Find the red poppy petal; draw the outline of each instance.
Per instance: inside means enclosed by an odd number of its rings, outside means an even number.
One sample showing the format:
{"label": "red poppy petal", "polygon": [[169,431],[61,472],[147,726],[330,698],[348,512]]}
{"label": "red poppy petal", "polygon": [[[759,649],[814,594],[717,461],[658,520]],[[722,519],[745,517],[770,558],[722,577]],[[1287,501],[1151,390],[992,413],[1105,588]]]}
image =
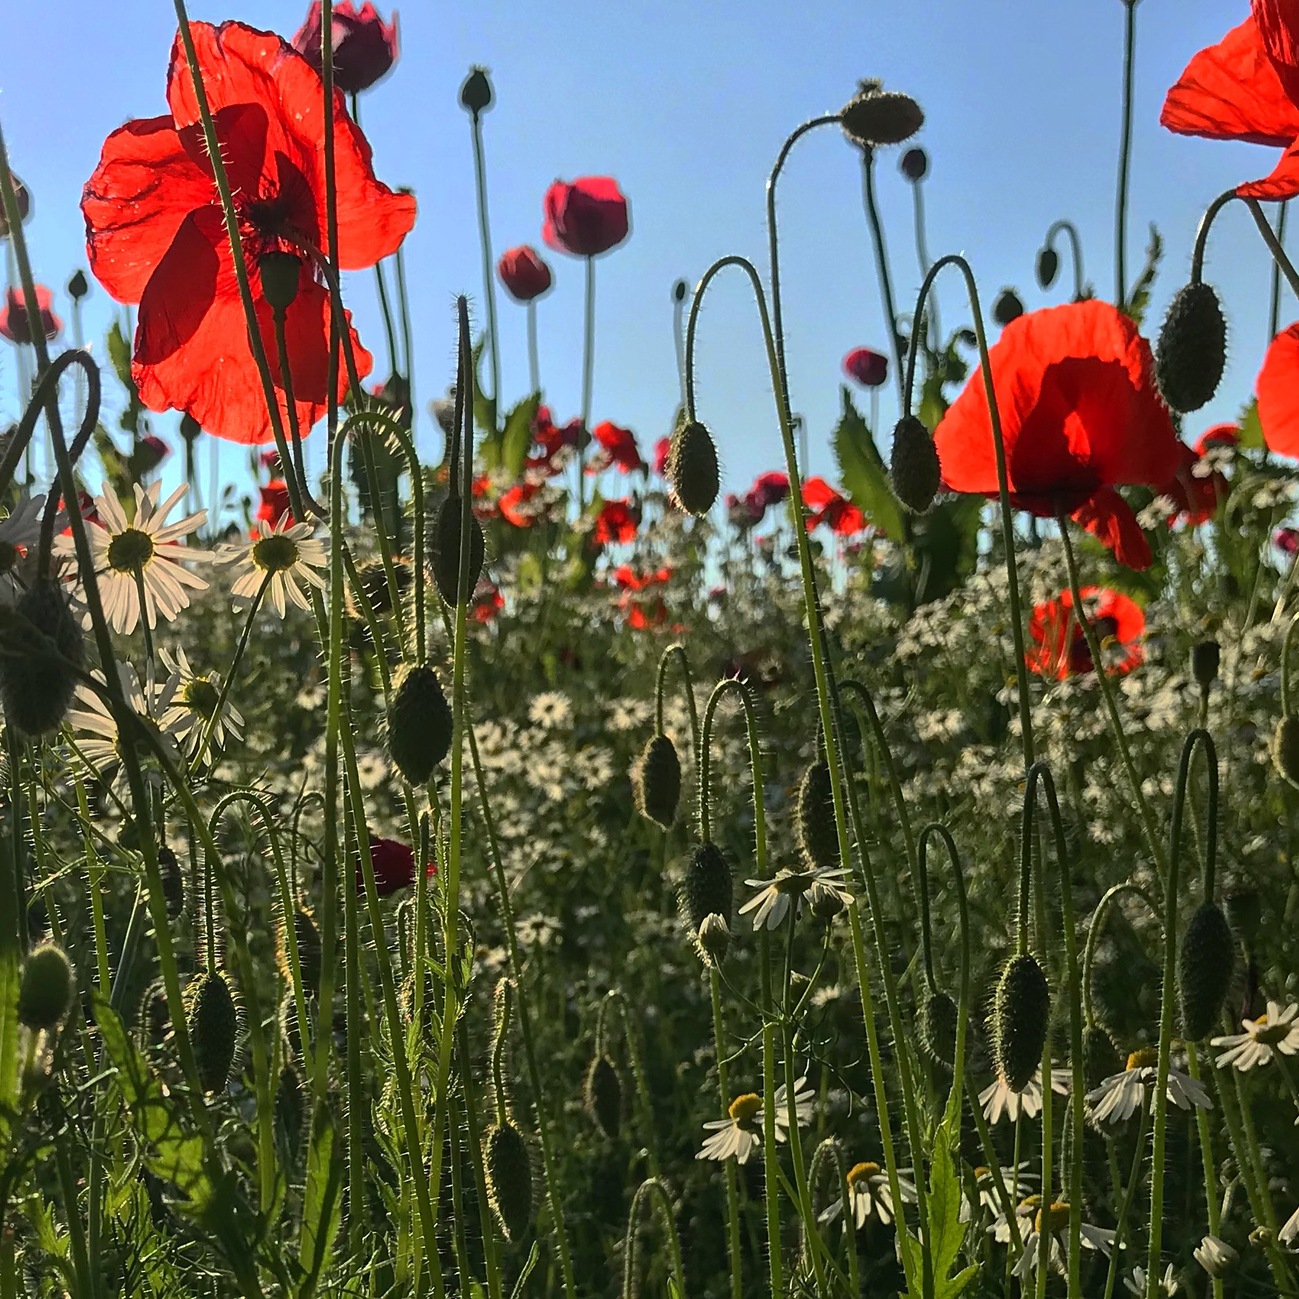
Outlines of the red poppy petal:
{"label": "red poppy petal", "polygon": [[820,508],[839,498],[839,494],[822,478],[818,476],[814,476],[807,479],[802,485],[801,491],[804,504],[816,508]]}
{"label": "red poppy petal", "polygon": [[1102,488],[1092,499],[1073,512],[1072,518],[1113,552],[1118,562],[1134,570],[1144,570],[1152,564],[1153,558],[1149,543],[1130,506],[1118,493],[1108,488]]}
{"label": "red poppy petal", "polygon": [[1291,457],[1299,457],[1299,322],[1277,335],[1268,348],[1256,385],[1259,418],[1266,446],[1275,453]]}
{"label": "red poppy petal", "polygon": [[1299,195],[1299,140],[1295,140],[1284,152],[1273,171],[1265,178],[1251,182],[1243,183],[1237,187],[1236,192],[1241,198],[1250,198],[1262,201],[1283,201]]}

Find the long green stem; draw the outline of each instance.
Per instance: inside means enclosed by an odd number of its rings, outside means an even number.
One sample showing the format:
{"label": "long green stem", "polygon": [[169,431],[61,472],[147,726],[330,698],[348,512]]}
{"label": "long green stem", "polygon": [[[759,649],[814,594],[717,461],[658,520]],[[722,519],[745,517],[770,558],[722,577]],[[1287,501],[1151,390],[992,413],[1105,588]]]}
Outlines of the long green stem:
{"label": "long green stem", "polygon": [[1122,306],[1126,300],[1127,285],[1126,270],[1126,234],[1133,118],[1133,93],[1135,58],[1135,12],[1138,0],[1124,0],[1125,20],[1123,85],[1121,114],[1122,120],[1116,205],[1115,257],[1116,275],[1116,305]]}
{"label": "long green stem", "polygon": [[586,443],[589,436],[593,394],[595,332],[595,258],[588,256],[585,260],[585,285],[581,403],[580,414],[581,427],[578,454],[575,459],[578,481],[578,515],[583,514],[585,507],[585,479]]}
{"label": "long green stem", "polygon": [[[1270,296],[1268,337],[1269,341],[1276,336],[1279,328],[1281,297],[1281,273],[1280,264],[1274,259],[1270,274]],[[1289,206],[1288,199],[1280,204],[1275,232],[1277,245],[1284,249]]]}
{"label": "long green stem", "polygon": [[[727,1243],[730,1272],[730,1290],[732,1299],[743,1299],[743,1279],[739,1211],[739,1198],[735,1162],[729,1159],[723,1162],[727,1208]],[[709,980],[713,1019],[715,1050],[722,1115],[728,1116],[730,1101],[727,1062],[728,1049],[721,993],[720,974],[714,966],[709,968]]]}
{"label": "long green stem", "polygon": [[495,412],[496,422],[499,428],[501,402],[499,340],[497,319],[496,296],[489,217],[484,144],[481,112],[473,111],[471,115],[471,133],[474,163],[480,250],[482,264],[483,288],[490,348],[492,385],[491,398]]}

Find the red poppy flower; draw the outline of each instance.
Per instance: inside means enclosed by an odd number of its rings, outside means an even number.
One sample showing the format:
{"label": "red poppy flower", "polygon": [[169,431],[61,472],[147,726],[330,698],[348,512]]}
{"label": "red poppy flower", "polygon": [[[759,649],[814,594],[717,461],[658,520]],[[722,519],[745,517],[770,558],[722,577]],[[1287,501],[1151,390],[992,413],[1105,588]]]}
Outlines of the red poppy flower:
{"label": "red poppy flower", "polygon": [[[0,334],[12,343],[20,345],[32,343],[31,323],[27,308],[26,294],[21,290],[10,287],[7,292],[4,307],[0,312]],[[58,336],[62,328],[62,320],[51,311],[53,299],[51,291],[38,283],[35,287],[36,304],[45,341],[49,342]]]}
{"label": "red poppy flower", "polygon": [[571,183],[556,180],[548,190],[544,200],[545,216],[542,239],[552,249],[578,256],[595,257],[625,241],[629,232],[628,202],[613,179],[608,177],[583,177]]}
{"label": "red poppy flower", "polygon": [[660,477],[665,477],[667,462],[671,444],[670,438],[665,437],[660,439],[655,443],[653,468],[656,475]]}
{"label": "red poppy flower", "polygon": [[502,494],[497,504],[497,509],[504,520],[517,528],[531,527],[537,519],[537,513],[527,508],[528,504],[541,489],[540,484],[525,482],[512,487]]}
{"label": "red poppy flower", "polygon": [[275,479],[260,488],[261,501],[255,518],[273,526],[286,514],[291,525],[294,521],[290,506],[290,498],[285,481],[281,479]]}
{"label": "red poppy flower", "polygon": [[[1108,303],[1091,300],[1026,313],[1008,324],[989,354],[1005,445],[1011,504],[1041,516],[1070,513],[1132,567],[1148,566],[1151,555],[1129,506],[1113,488],[1120,485],[1160,486],[1176,476],[1181,454],[1170,416],[1154,385],[1152,351],[1129,318]],[[938,426],[934,439],[947,489],[996,497],[998,490],[994,444],[981,371],[976,371]]]}
{"label": "red poppy flower", "polygon": [[587,467],[587,473],[598,473],[611,466],[615,466],[623,472],[647,471],[647,466],[640,456],[634,433],[630,430],[606,421],[594,427],[592,436],[602,449],[602,454]]}
{"label": "red poppy flower", "polygon": [[626,591],[640,591],[659,584],[665,584],[670,580],[673,571],[671,567],[664,566],[652,573],[640,575],[628,565],[621,565],[613,570],[612,577],[615,586]]}
{"label": "red poppy flower", "polygon": [[843,370],[847,376],[863,386],[870,388],[876,388],[886,384],[888,371],[888,361],[886,356],[867,348],[859,347],[850,351],[843,359]]}
{"label": "red poppy flower", "polygon": [[1273,536],[1273,543],[1284,553],[1293,555],[1299,552],[1299,529],[1288,527],[1280,527]]}
{"label": "red poppy flower", "polygon": [[748,495],[762,503],[764,510],[773,505],[779,504],[787,499],[790,489],[788,476],[782,471],[769,471],[758,476]]}
{"label": "red poppy flower", "polygon": [[1235,423],[1221,423],[1210,428],[1200,435],[1194,445],[1195,454],[1201,458],[1216,448],[1230,448],[1239,445],[1240,429]]}
{"label": "red poppy flower", "polygon": [[[1046,601],[1034,607],[1028,629],[1036,647],[1026,653],[1026,663],[1030,670],[1040,675],[1062,680],[1072,675],[1082,675],[1095,670],[1083,627],[1076,615],[1071,591],[1063,591],[1058,599]],[[1129,597],[1109,589],[1091,586],[1082,588],[1084,611],[1101,643],[1111,642],[1120,650],[1106,663],[1109,672],[1126,673],[1141,663],[1143,655],[1140,639],[1146,626],[1143,612]]]}
{"label": "red poppy flower", "polygon": [[668,614],[667,606],[661,597],[655,596],[647,600],[641,599],[631,601],[626,613],[628,626],[636,630],[645,630],[660,626],[666,621]]}
{"label": "red poppy flower", "polygon": [[858,507],[844,497],[820,477],[811,477],[803,484],[802,493],[804,503],[809,509],[806,525],[809,532],[823,523],[839,536],[850,536],[864,530],[866,526],[865,516]]}
{"label": "red poppy flower", "polygon": [[1224,475],[1215,470],[1197,475],[1195,471],[1202,458],[1190,447],[1182,443],[1182,463],[1175,477],[1158,489],[1160,495],[1169,497],[1176,505],[1176,511],[1168,520],[1169,524],[1183,520],[1191,526],[1197,526],[1215,518],[1220,502],[1227,496],[1229,485]]}
{"label": "red poppy flower", "polygon": [[1299,331],[1299,321],[1276,336],[1268,348],[1256,385],[1259,419],[1265,444],[1275,453],[1289,457],[1299,457]]}
{"label": "red poppy flower", "polygon": [[506,251],[500,258],[497,265],[497,273],[505,287],[514,299],[520,302],[529,302],[546,292],[552,285],[552,272],[532,246],[524,245]]}
{"label": "red poppy flower", "polygon": [[[188,68],[178,39],[173,45],[167,90],[170,116],[129,122],[110,136],[82,198],[91,268],[109,293],[121,302],[140,303],[132,371],[144,405],[151,410],[180,409],[211,433],[246,444],[268,442],[272,432],[249,342],[222,215],[205,148]],[[231,22],[218,27],[196,22],[190,26],[231,185],[263,340],[283,410],[271,309],[263,296],[258,263],[267,251],[303,254],[304,240],[332,255],[326,236],[322,145],[324,119],[319,76],[307,61],[277,37]],[[414,198],[394,193],[374,178],[368,144],[346,113],[340,92],[333,108],[340,243],[333,261],[343,270],[364,269],[395,250],[414,222]],[[331,317],[328,294],[304,258],[296,296],[286,316],[287,347],[299,427],[307,431],[327,410]],[[348,324],[360,374],[368,374],[373,362]],[[337,397],[346,392],[346,377],[340,373]]]}
{"label": "red poppy flower", "polygon": [[[370,835],[370,850],[377,892],[380,897],[387,897],[414,884],[415,877],[414,852],[409,846],[399,841]],[[356,874],[356,886],[359,894],[364,894],[364,877],[362,865],[358,859]],[[426,866],[426,878],[432,878],[437,874],[436,863],[431,861]]]}
{"label": "red poppy flower", "polygon": [[470,609],[471,616],[477,622],[485,624],[493,621],[505,604],[504,597],[495,585],[487,581],[482,581],[476,591]]}
{"label": "red poppy flower", "polygon": [[[332,57],[335,85],[346,94],[355,94],[370,87],[388,72],[398,57],[398,41],[396,13],[391,23],[384,23],[374,5],[368,0],[358,10],[351,0],[337,0],[332,9]],[[323,60],[322,22],[323,10],[321,0],[313,0],[306,19],[290,43],[320,73]]]}
{"label": "red poppy flower", "polygon": [[580,419],[574,419],[564,426],[554,424],[549,407],[543,405],[538,407],[533,423],[533,439],[540,453],[529,456],[527,466],[529,470],[548,476],[560,472],[562,466],[556,463],[561,451],[567,448],[578,448],[584,444],[584,431]]}
{"label": "red poppy flower", "polygon": [[737,531],[746,532],[757,526],[762,520],[765,510],[751,492],[741,496],[729,492],[725,498],[728,521]]}
{"label": "red poppy flower", "polygon": [[629,542],[634,539],[638,522],[627,499],[612,499],[604,502],[596,518],[593,530],[594,541],[600,545]]}
{"label": "red poppy flower", "polygon": [[1280,148],[1285,151],[1269,177],[1237,186],[1240,197],[1279,201],[1299,195],[1299,13],[1291,0],[1252,0],[1252,16],[1230,31],[1222,41],[1197,53],[1168,93],[1161,115],[1161,124],[1176,133],[1214,139],[1238,140]]}

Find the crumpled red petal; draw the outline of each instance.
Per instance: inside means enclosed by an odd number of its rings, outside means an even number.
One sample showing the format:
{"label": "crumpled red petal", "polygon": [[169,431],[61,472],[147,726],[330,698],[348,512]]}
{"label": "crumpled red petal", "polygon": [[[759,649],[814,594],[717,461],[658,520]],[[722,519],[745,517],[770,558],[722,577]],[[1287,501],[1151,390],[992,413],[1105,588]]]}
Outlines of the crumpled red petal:
{"label": "crumpled red petal", "polygon": [[1090,500],[1073,512],[1073,520],[1098,539],[1112,552],[1119,563],[1134,570],[1143,570],[1150,567],[1153,557],[1149,543],[1131,508],[1119,493],[1110,488],[1101,488]]}

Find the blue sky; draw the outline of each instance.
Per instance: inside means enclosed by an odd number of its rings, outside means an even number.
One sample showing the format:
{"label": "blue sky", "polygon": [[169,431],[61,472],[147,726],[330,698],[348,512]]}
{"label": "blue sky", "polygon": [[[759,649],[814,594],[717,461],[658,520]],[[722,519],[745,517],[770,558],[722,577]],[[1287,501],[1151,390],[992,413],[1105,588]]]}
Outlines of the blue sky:
{"label": "blue sky", "polygon": [[[543,7],[498,0],[446,6],[421,1],[400,7],[401,62],[361,103],[380,179],[415,188],[421,211],[408,245],[420,406],[446,386],[453,362],[453,296],[482,297],[468,122],[456,98],[470,64],[489,67],[498,99],[486,120],[493,250],[540,239],[543,193],[555,177],[612,174],[632,201],[630,242],[600,261],[594,417],[633,427],[646,450],[669,428],[677,398],[670,290],[678,276],[693,282],[717,256],[743,252],[765,270],[764,183],[783,138],[803,119],[843,105],[861,77],[878,77],[922,102],[931,168],[925,191],[931,255],[960,251],[972,261],[988,304],[1003,284],[1016,284],[1029,307],[1062,300],[1068,273],[1045,295],[1033,283],[1034,255],[1050,222],[1069,216],[1082,232],[1087,273],[1102,296],[1113,297],[1113,205],[1120,109],[1123,3],[1109,0],[1025,6],[1022,0],[818,0],[813,4],[563,0]],[[58,289],[85,258],[78,198],[107,134],[126,119],[165,112],[164,79],[175,22],[171,4],[93,5],[81,0],[50,0],[7,7],[0,57],[0,111],[14,166],[34,192],[38,215],[27,229],[38,279]],[[828,438],[838,413],[839,359],[853,345],[884,347],[885,331],[861,201],[858,156],[832,128],[798,146],[781,181],[782,272],[793,405],[809,422],[812,472],[834,474]],[[1150,221],[1159,226],[1167,247],[1148,332],[1186,273],[1199,212],[1223,188],[1271,170],[1275,150],[1173,137],[1157,125],[1163,94],[1192,54],[1246,15],[1246,3],[1139,4],[1135,141],[1129,246],[1130,276],[1140,267]],[[730,491],[779,463],[778,436],[755,312],[739,278],[723,279],[702,312],[698,366],[700,415],[716,432]],[[1249,394],[1266,344],[1268,261],[1244,209],[1230,208],[1214,230],[1207,275],[1219,285],[1232,331],[1228,373],[1219,397],[1186,432],[1232,416]],[[579,262],[547,253],[558,282],[540,305],[542,383],[558,419],[573,418],[580,402],[582,272]],[[920,277],[912,234],[911,194],[890,152],[879,159],[880,195],[901,303],[912,300]],[[306,12],[299,0],[194,0],[192,18],[238,20],[291,35]],[[523,312],[501,295],[503,395],[511,402],[528,386]],[[353,276],[348,299],[380,370],[384,345],[370,276]],[[13,354],[0,352],[0,419],[18,412]],[[101,338],[115,307],[97,287],[85,306],[88,336]],[[953,279],[941,297],[945,327],[966,317]],[[243,448],[222,448],[225,473],[245,462]],[[425,445],[438,446],[425,410],[419,415]],[[896,409],[886,397],[881,421],[890,426]],[[1292,299],[1282,309],[1283,326],[1296,316]]]}

